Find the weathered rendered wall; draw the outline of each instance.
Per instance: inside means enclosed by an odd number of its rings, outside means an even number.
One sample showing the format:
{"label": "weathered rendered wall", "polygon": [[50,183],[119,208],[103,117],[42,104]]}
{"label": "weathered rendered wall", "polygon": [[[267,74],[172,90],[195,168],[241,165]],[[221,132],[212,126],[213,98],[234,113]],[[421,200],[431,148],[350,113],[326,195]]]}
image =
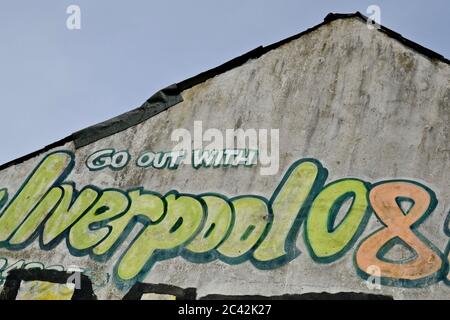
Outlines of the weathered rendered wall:
{"label": "weathered rendered wall", "polygon": [[[139,187],[164,195],[171,190],[196,195],[207,193],[221,194],[229,199],[244,195],[259,195],[269,200],[292,164],[301,159],[314,159],[329,171],[325,186],[337,180],[355,178],[365,181],[367,185],[390,180],[409,180],[402,185],[416,202],[411,212],[422,216],[433,199],[427,198],[431,193],[419,185],[424,185],[435,193],[437,206],[416,230],[420,237],[411,234],[410,226],[416,222],[385,208],[387,216],[369,209],[367,226],[361,221],[361,235],[356,235],[342,251],[331,257],[314,257],[305,229],[306,220],[302,221],[298,234],[292,241],[301,253],[284,262],[253,264],[247,259],[235,264],[228,263],[227,259],[189,261],[172,250],[173,258],[157,262],[146,272],[140,273],[139,281],[150,284],[167,284],[182,288],[197,288],[197,298],[212,294],[274,296],[315,292],[362,292],[392,296],[397,299],[450,299],[450,289],[444,281],[447,276],[445,250],[450,238],[443,232],[450,208],[450,66],[422,55],[377,31],[371,31],[358,18],[334,21],[304,36],[243,65],[213,78],[182,93],[183,102],[136,126],[77,150],[71,143],[57,149],[74,153],[75,166],[65,180],[74,182],[78,191],[89,185],[103,190],[113,188],[124,191]],[[259,167],[204,168],[196,169],[184,164],[175,170],[136,167],[135,160],[145,150],[168,151],[176,144],[169,139],[176,128],[192,129],[195,121],[203,121],[204,128],[280,129],[280,168],[275,176],[262,176]],[[102,299],[121,299],[128,291],[134,280],[122,283],[114,268],[141,228],[137,225],[107,261],[95,261],[83,250],[69,250],[70,240],[63,239],[55,248],[41,249],[38,237],[30,243],[20,243],[15,248],[5,240],[7,229],[0,227],[0,257],[4,257],[3,278],[9,266],[22,259],[28,262],[39,262],[46,266],[59,265],[65,268],[74,265],[89,269],[88,276],[93,278],[95,296]],[[404,241],[410,239],[418,262],[413,269],[401,265],[387,266],[386,270],[397,274],[400,278],[384,281],[381,290],[368,288],[360,267],[385,244],[386,235],[376,241],[377,248],[360,248],[361,261],[357,261],[358,246],[371,234],[383,227],[383,223]],[[109,148],[128,151],[133,160],[121,170],[90,171],[84,162],[95,151]],[[10,201],[31,173],[51,151],[0,172],[0,187],[7,189]],[[268,222],[267,215],[258,215],[257,222]],[[319,237],[313,246],[328,246]],[[373,201],[372,208],[383,208],[383,203]],[[274,212],[274,222],[284,212]],[[399,185],[390,184],[394,193]],[[284,228],[295,228],[286,221]],[[424,244],[423,237],[434,245]]]}

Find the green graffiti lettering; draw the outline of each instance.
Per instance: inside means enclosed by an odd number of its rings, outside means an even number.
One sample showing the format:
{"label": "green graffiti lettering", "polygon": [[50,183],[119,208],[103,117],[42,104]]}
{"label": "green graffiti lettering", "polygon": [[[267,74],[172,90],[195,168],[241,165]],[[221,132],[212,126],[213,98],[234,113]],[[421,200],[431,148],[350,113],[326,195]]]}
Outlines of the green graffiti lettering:
{"label": "green graffiti lettering", "polygon": [[18,229],[13,236],[8,242],[12,245],[17,245],[22,243],[29,239],[48,215],[57,205],[62,198],[64,192],[61,187],[53,187],[47,194],[38,204],[25,221]]}
{"label": "green graffiti lettering", "polygon": [[[316,163],[308,161],[304,162],[300,161],[292,166],[286,175],[287,179],[285,182],[280,184],[273,197],[273,202],[272,207],[274,218],[271,228],[268,235],[255,251],[253,256],[258,261],[263,262],[267,262],[279,259],[290,254],[290,258],[294,258],[296,249],[294,241],[286,241],[291,230],[288,226],[293,226],[297,223],[300,224],[303,217],[300,215],[300,211],[311,192],[314,185],[321,170]],[[291,248],[286,248],[287,243],[291,245]]]}
{"label": "green graffiti lettering", "polygon": [[82,190],[73,203],[72,203],[74,192],[74,187],[71,185],[62,185],[64,192],[63,198],[53,213],[44,225],[42,236],[42,241],[44,245],[47,245],[53,241],[79,219],[94,203],[99,198],[99,193],[95,190],[91,188],[86,188]]}
{"label": "green graffiti lettering", "polygon": [[121,217],[108,223],[108,225],[112,230],[108,237],[98,244],[93,251],[95,255],[103,255],[109,251],[114,244],[118,242],[120,238],[123,238],[126,228],[133,220],[141,222],[146,226],[159,220],[164,215],[164,201],[158,196],[153,194],[145,193],[141,190],[135,190],[128,193],[129,197],[131,200],[131,205],[128,211]]}
{"label": "green graffiti lettering", "polygon": [[217,248],[228,235],[230,229],[234,221],[234,215],[231,204],[222,198],[215,196],[203,196],[202,198],[206,203],[208,212],[205,226],[202,230],[186,247],[187,250],[194,254],[207,253]]}
{"label": "green graffiti lettering", "polygon": [[112,219],[116,218],[127,210],[129,203],[127,196],[120,192],[112,190],[106,191],[105,190],[93,207],[89,209],[87,213],[70,229],[69,236],[70,245],[77,250],[85,250],[94,246],[104,239],[110,233],[110,229],[107,225],[107,222]]}
{"label": "green graffiti lettering", "polygon": [[268,224],[270,217],[267,202],[260,198],[247,196],[245,197],[236,198],[232,201],[235,211],[235,223],[228,238],[219,246],[218,250],[226,259],[232,263],[237,263],[247,258],[247,255],[252,248],[253,249],[262,236]]}
{"label": "green graffiti lettering", "polygon": [[170,258],[178,254],[177,250],[182,245],[193,239],[203,225],[206,214],[204,209],[202,203],[193,197],[182,195],[170,194],[165,197],[167,204],[167,211],[163,220],[156,224],[148,226],[137,238],[124,255],[120,261],[117,268],[117,276],[121,279],[126,281],[135,278],[142,271],[146,269],[149,270],[156,260],[162,260]]}
{"label": "green graffiti lettering", "polygon": [[[359,237],[359,236],[365,226],[364,220],[368,217],[368,206],[367,194],[368,190],[366,184],[360,180],[352,179],[348,179],[333,183],[324,188],[316,198],[312,204],[310,212],[307,219],[306,228],[306,238],[311,250],[312,255],[316,260],[326,262],[334,260],[345,252],[348,248],[352,241]],[[336,216],[344,202],[352,198],[352,203],[350,208],[341,222],[336,226],[335,224]]]}
{"label": "green graffiti lettering", "polygon": [[56,152],[46,157],[26,181],[14,198],[4,211],[0,218],[0,241],[6,241],[16,229],[20,225],[48,191],[61,177],[72,161],[72,157],[67,152]]}

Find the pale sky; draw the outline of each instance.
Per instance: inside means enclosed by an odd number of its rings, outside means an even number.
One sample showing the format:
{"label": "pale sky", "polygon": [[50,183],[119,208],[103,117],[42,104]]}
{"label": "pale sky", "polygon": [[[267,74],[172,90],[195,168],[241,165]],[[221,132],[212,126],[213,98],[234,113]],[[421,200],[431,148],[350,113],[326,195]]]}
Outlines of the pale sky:
{"label": "pale sky", "polygon": [[[0,164],[27,154],[88,126],[98,123],[137,107],[158,90],[221,64],[260,45],[267,45],[300,32],[321,22],[328,12],[350,13],[360,11],[365,15],[368,6],[374,4],[381,7],[381,24],[449,58],[450,4],[449,0],[385,0],[317,0],[313,1],[287,0],[130,0],[126,1],[94,0],[3,0],[0,7],[0,96],[2,151],[0,155]],[[66,27],[67,7],[74,4],[81,8],[81,30],[70,30]]]}

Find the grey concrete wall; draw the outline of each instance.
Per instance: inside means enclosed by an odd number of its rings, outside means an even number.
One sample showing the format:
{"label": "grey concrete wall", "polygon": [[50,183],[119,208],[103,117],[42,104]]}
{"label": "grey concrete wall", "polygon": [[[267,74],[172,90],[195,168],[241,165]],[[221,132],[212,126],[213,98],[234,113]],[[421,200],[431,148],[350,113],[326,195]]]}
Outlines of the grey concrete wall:
{"label": "grey concrete wall", "polygon": [[[449,238],[444,232],[445,221],[450,208],[450,106],[450,66],[444,63],[433,61],[379,32],[370,30],[359,19],[334,21],[302,37],[228,72],[217,76],[182,93],[185,101],[136,126],[77,150],[70,143],[56,150],[70,150],[75,156],[75,166],[66,180],[75,182],[78,191],[87,185],[124,190],[141,187],[163,195],[172,190],[191,194],[218,193],[229,198],[242,195],[255,194],[269,199],[288,169],[295,161],[306,158],[316,158],[329,172],[326,184],[343,178],[356,178],[372,183],[394,179],[407,179],[424,185],[434,191],[438,200],[437,207],[416,230],[433,244],[444,257]],[[448,298],[450,290],[445,283],[447,258],[443,259],[442,268],[432,276],[436,278],[426,282],[391,283],[371,290],[357,271],[354,260],[358,245],[367,237],[383,225],[372,212],[363,232],[340,258],[325,263],[314,261],[306,244],[303,223],[295,243],[301,254],[287,263],[267,270],[259,269],[248,261],[233,265],[220,260],[204,263],[192,263],[180,256],[155,263],[141,281],[147,283],[164,283],[182,288],[195,287],[199,297],[211,294],[234,295],[262,295],[267,296],[316,292],[362,292],[391,295],[395,298]],[[176,144],[170,140],[171,133],[178,128],[192,129],[194,121],[203,121],[204,128],[280,129],[280,168],[276,175],[266,176],[260,175],[260,165],[253,167],[195,169],[188,165],[182,165],[176,170],[139,169],[134,162],[143,150],[162,151],[169,150]],[[137,225],[107,262],[98,262],[88,256],[77,257],[70,252],[65,240],[50,250],[42,250],[37,239],[19,250],[12,250],[4,243],[0,253],[11,265],[20,260],[67,267],[73,265],[89,269],[99,284],[94,291],[99,298],[120,299],[128,290],[119,286],[114,279],[114,266],[140,229]],[[84,161],[95,151],[108,148],[128,151],[133,159],[123,170],[89,171]],[[8,168],[0,173],[0,187],[8,189],[10,200],[38,164],[52,150],[26,162]]]}

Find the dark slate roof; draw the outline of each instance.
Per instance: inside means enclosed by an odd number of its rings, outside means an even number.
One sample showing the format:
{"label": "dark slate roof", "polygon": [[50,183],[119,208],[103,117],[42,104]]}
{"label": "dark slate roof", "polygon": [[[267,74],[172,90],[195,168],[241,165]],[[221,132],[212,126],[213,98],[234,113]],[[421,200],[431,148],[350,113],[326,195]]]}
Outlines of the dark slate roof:
{"label": "dark slate roof", "polygon": [[[163,89],[159,91],[152,96],[140,107],[106,121],[76,132],[65,138],[27,155],[4,164],[0,166],[0,170],[23,162],[40,154],[73,141],[77,149],[136,125],[160,113],[177,104],[183,100],[181,93],[190,88],[218,75],[240,66],[252,59],[256,59],[270,51],[299,38],[335,20],[344,19],[357,18],[366,23],[370,20],[359,12],[355,13],[347,14],[329,13],[325,18],[323,22],[300,33],[270,45],[258,47],[215,68],[208,70],[197,75]],[[433,60],[437,60],[450,65],[450,61],[443,56],[431,50],[403,37],[402,35],[384,26],[380,26],[379,31],[396,40],[419,53],[424,55]]]}

